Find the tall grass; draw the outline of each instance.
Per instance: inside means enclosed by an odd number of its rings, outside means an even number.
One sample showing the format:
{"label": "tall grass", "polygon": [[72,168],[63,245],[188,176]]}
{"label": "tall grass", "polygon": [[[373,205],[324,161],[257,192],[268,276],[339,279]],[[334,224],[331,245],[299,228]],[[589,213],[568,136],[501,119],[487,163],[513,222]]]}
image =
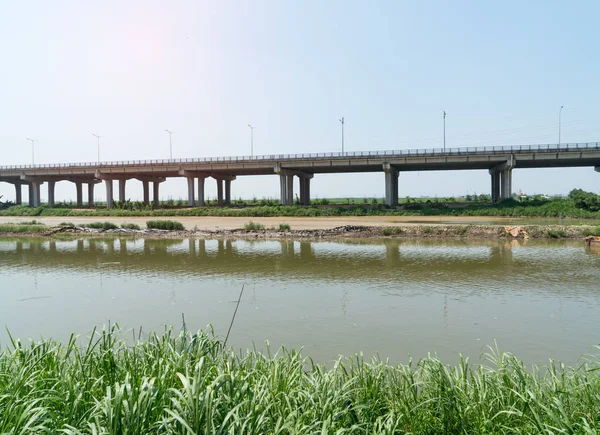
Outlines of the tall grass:
{"label": "tall grass", "polygon": [[90,228],[104,230],[111,230],[120,228],[115,224],[110,222],[93,222],[91,223],[87,223],[82,226],[84,226]]}
{"label": "tall grass", "polygon": [[9,233],[39,233],[47,231],[48,227],[45,225],[35,221],[30,222],[8,223],[4,224],[0,224],[0,232]]}
{"label": "tall grass", "polygon": [[152,229],[172,230],[177,231],[182,231],[186,229],[183,224],[179,222],[171,220],[151,220],[146,222],[147,228]]}
{"label": "tall grass", "polygon": [[466,359],[451,367],[432,357],[411,364],[394,366],[378,360],[365,361],[361,355],[338,360],[330,370],[305,358],[295,351],[283,348],[274,355],[251,351],[244,354],[224,349],[211,333],[150,335],[146,340],[129,343],[119,340],[115,328],[96,331],[85,345],[79,346],[74,336],[65,345],[49,340],[25,346],[13,339],[11,347],[0,354],[0,433],[133,434],[159,433],[176,434],[242,433],[247,434],[379,433],[448,434],[494,433],[564,433],[595,434],[600,428],[600,359],[594,358],[573,369],[554,362],[545,369],[527,370],[524,364],[512,355],[491,350],[486,365],[471,366]]}

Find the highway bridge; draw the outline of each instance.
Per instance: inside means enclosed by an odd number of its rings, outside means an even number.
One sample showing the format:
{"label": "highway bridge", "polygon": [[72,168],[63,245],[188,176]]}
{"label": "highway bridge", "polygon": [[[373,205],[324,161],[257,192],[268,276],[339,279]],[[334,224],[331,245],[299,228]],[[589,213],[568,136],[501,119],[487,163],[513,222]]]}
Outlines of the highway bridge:
{"label": "highway bridge", "polygon": [[48,190],[48,206],[54,206],[54,190],[56,182],[66,180],[74,183],[76,188],[77,206],[83,206],[83,184],[87,185],[87,205],[93,208],[95,184],[104,183],[106,191],[106,206],[111,209],[114,199],[114,182],[118,182],[118,200],[126,201],[126,181],[136,179],[143,183],[143,202],[150,205],[150,183],[152,183],[152,202],[156,207],[159,202],[159,186],[168,177],[183,177],[187,179],[187,197],[189,207],[205,205],[205,182],[209,177],[217,182],[217,197],[219,207],[231,203],[231,183],[239,177],[253,175],[279,175],[281,205],[292,205],[294,197],[294,177],[299,177],[299,197],[301,205],[310,205],[310,180],[317,174],[372,172],[383,172],[386,204],[390,206],[398,205],[398,183],[399,173],[407,171],[450,170],[488,170],[491,177],[490,189],[493,201],[510,198],[512,191],[512,170],[522,168],[574,167],[591,167],[600,173],[600,142],[581,143],[484,147],[474,147],[353,152],[267,155],[252,156],[120,161],[4,166],[0,166],[0,181],[14,184],[17,204],[22,204],[22,185],[28,186],[29,206],[40,206],[40,187],[46,182]]}

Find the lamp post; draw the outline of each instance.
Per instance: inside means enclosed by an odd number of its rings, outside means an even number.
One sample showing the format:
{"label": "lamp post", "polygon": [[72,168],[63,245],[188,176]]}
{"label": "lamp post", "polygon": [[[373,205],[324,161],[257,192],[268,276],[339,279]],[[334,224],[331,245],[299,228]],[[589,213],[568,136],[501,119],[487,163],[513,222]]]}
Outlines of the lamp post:
{"label": "lamp post", "polygon": [[165,129],[166,132],[169,133],[169,137],[170,153],[170,160],[174,159],[173,158],[172,153],[172,134],[176,132],[169,131],[168,129]]}
{"label": "lamp post", "polygon": [[251,157],[253,157],[253,130],[256,128],[248,124],[249,129],[250,127],[251,137]]}
{"label": "lamp post", "polygon": [[443,111],[443,148],[445,153],[446,147],[446,122],[445,124],[446,115],[447,115],[445,111]]}
{"label": "lamp post", "polygon": [[341,124],[341,140],[342,156],[344,153],[344,126],[345,120],[343,116],[339,121]]}
{"label": "lamp post", "polygon": [[35,154],[34,145],[37,140],[32,139],[30,138],[26,138],[27,140],[31,142],[32,146],[32,164],[35,165]]}
{"label": "lamp post", "polygon": [[560,148],[561,140],[561,113],[564,106],[561,105],[560,109],[559,110],[559,121],[558,138],[558,144]]}
{"label": "lamp post", "polygon": [[97,138],[97,156],[98,164],[100,161],[100,139],[102,136],[96,134],[92,134],[93,136]]}

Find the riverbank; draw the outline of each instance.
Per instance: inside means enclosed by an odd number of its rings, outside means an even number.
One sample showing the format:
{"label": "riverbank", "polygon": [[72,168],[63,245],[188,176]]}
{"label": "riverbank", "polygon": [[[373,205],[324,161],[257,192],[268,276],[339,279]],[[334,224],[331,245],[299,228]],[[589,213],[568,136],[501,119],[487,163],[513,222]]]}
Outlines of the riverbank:
{"label": "riverbank", "polygon": [[[385,225],[370,226],[366,225],[333,225],[341,223],[339,220],[317,221],[293,220],[292,224],[266,219],[242,222],[239,218],[229,222],[225,219],[221,219],[217,222],[205,223],[201,229],[196,225],[190,230],[188,221],[181,222],[185,230],[166,230],[151,228],[142,229],[146,223],[130,219],[123,223],[115,219],[103,222],[65,222],[54,225],[44,223],[53,219],[42,220],[0,223],[0,236],[47,237],[70,236],[126,236],[146,238],[197,238],[206,239],[219,238],[256,239],[328,239],[351,238],[435,238],[446,239],[450,238],[477,239],[582,239],[591,235],[600,237],[600,227],[581,225],[518,225],[438,224],[433,221],[427,225],[411,223],[395,225],[388,221]],[[181,223],[165,220],[158,223]],[[300,228],[295,227],[298,221],[303,221]]]}
{"label": "riverbank", "polygon": [[86,346],[79,346],[74,336],[66,345],[48,340],[27,346],[13,340],[11,348],[0,354],[0,427],[6,433],[204,433],[295,433],[528,433],[595,433],[599,430],[600,360],[595,356],[573,369],[554,362],[549,369],[527,369],[524,363],[512,355],[492,349],[481,366],[473,366],[465,360],[453,368],[432,357],[407,365],[392,365],[376,360],[367,362],[360,356],[339,359],[331,368],[313,363],[295,350],[283,349],[273,354],[250,351],[243,353],[227,349],[218,339],[207,333],[157,336],[153,334],[141,341],[133,330],[134,343],[120,340],[114,328],[92,334]]}

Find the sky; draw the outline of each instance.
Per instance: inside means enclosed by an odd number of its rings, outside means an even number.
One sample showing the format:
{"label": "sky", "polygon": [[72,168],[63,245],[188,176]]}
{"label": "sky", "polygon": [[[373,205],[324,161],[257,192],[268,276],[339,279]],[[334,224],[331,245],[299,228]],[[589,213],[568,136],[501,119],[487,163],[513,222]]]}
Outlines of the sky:
{"label": "sky", "polygon": [[[597,31],[598,1],[415,1],[229,0],[207,1],[105,0],[98,2],[32,0],[0,3],[0,165],[32,163],[32,145],[26,138],[35,138],[35,163],[96,161],[98,133],[102,160],[169,158],[169,136],[165,129],[173,131],[173,158],[250,154],[250,124],[254,125],[254,154],[340,151],[340,116],[345,118],[345,150],[350,151],[389,150],[442,147],[443,141],[443,111],[447,111],[446,142],[448,147],[558,143],[558,110],[563,104],[561,142],[600,142],[600,56]],[[452,196],[490,192],[490,176],[485,170],[400,173],[399,196]],[[600,175],[591,168],[517,170],[513,170],[513,190],[528,193],[565,194],[575,187],[600,193]],[[384,174],[373,174],[316,175],[311,186],[312,197],[384,197]],[[231,184],[233,198],[278,197],[279,183],[275,176],[240,177]],[[183,198],[186,194],[185,180],[173,178],[161,185],[161,198]],[[75,199],[75,185],[60,181],[56,189],[57,201]],[[141,199],[141,182],[130,181],[127,197]],[[14,201],[14,186],[0,182],[0,196]],[[208,181],[207,197],[216,197],[216,184]],[[96,199],[103,199],[104,189],[96,187]],[[48,191],[42,186],[42,201]]]}

